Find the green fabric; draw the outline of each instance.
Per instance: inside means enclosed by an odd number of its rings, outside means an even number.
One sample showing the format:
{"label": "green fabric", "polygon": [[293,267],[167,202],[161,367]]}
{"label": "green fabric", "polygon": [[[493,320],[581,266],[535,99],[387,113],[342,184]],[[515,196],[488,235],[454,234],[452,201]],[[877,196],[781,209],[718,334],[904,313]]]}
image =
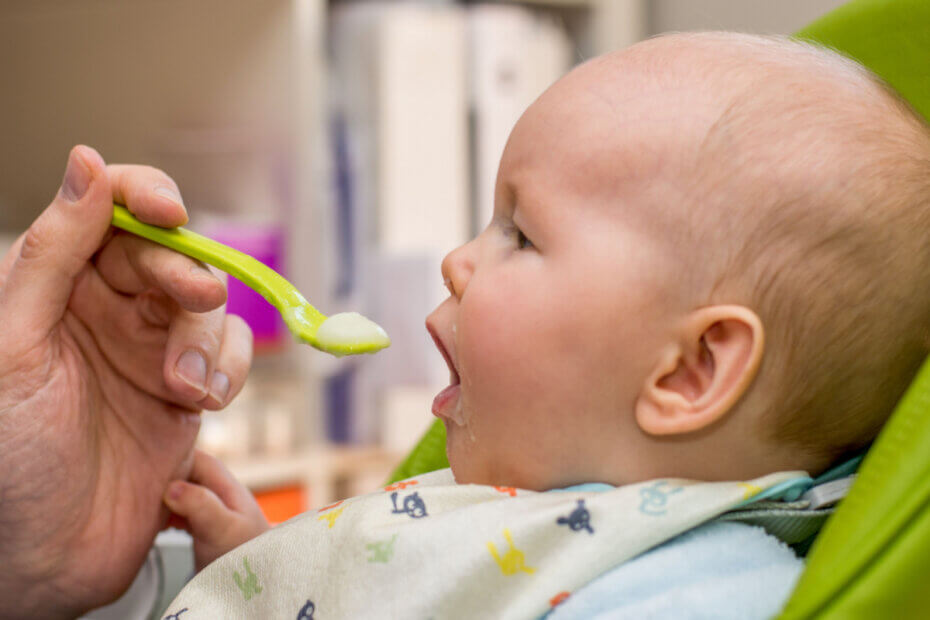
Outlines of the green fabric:
{"label": "green fabric", "polygon": [[875,618],[917,618],[927,613],[927,578],[930,573],[930,422],[930,364],[927,360],[861,465],[855,484],[816,540],[808,557],[808,564],[782,616],[782,620],[806,618],[868,619]]}
{"label": "green fabric", "polygon": [[[927,617],[927,578],[930,573],[930,360],[926,362],[861,465],[857,478],[849,494],[817,538],[808,557],[808,564],[780,619],[835,619],[912,618]],[[930,118],[930,0],[855,0],[829,14],[798,33],[798,37],[828,45],[864,63],[899,92],[926,118]]]}
{"label": "green fabric", "polygon": [[859,61],[881,77],[908,100],[924,117],[930,119],[930,0],[854,0],[821,18],[799,32],[794,36],[831,47]]}
{"label": "green fabric", "polygon": [[449,467],[445,449],[446,435],[445,428],[442,422],[437,419],[431,425],[407,457],[394,471],[387,482],[391,483],[428,472]]}

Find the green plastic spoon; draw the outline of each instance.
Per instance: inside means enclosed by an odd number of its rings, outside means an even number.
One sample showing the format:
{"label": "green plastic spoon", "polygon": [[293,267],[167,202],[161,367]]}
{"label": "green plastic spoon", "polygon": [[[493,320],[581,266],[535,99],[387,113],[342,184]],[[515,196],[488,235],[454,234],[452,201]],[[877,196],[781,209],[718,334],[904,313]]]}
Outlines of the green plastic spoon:
{"label": "green plastic spoon", "polygon": [[273,270],[251,256],[181,227],[169,229],[148,225],[138,220],[123,206],[114,204],[112,225],[212,265],[236,278],[260,294],[279,310],[288,328],[297,339],[336,356],[376,352],[390,345],[390,339],[380,326],[357,313],[339,313],[328,318],[311,305],[294,286]]}

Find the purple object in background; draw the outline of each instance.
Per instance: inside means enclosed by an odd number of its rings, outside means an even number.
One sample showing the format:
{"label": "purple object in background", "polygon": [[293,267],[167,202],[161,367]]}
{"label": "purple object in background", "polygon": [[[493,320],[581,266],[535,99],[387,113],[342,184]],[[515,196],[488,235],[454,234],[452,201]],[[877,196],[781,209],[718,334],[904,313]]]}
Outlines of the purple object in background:
{"label": "purple object in background", "polygon": [[[233,220],[215,220],[204,228],[208,237],[248,254],[283,275],[282,268],[284,264],[284,235],[280,224],[245,222]],[[228,281],[227,312],[243,317],[253,332],[256,350],[276,349],[284,345],[287,330],[277,309],[257,293],[231,276]]]}

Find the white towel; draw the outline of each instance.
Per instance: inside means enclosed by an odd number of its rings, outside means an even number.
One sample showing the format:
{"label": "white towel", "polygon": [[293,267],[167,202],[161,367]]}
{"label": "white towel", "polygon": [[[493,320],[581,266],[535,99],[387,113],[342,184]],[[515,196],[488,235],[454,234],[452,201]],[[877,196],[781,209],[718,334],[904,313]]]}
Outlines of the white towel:
{"label": "white towel", "polygon": [[609,571],[574,594],[548,616],[546,620],[560,620],[609,618],[613,620],[762,620],[774,617],[780,612],[804,567],[804,562],[786,545],[759,527],[729,522],[712,522],[692,530]]}

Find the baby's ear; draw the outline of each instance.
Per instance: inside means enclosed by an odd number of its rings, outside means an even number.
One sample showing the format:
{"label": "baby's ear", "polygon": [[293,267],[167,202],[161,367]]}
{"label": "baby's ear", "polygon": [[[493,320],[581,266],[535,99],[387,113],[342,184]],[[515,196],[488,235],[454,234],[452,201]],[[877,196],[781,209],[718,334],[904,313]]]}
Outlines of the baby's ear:
{"label": "baby's ear", "polygon": [[637,423],[645,432],[654,435],[673,435],[686,433],[705,428],[724,417],[749,387],[760,365],[764,347],[764,336],[762,322],[754,312],[743,306],[723,305],[701,308],[688,315],[682,324],[677,341],[670,343],[647,379],[635,404],[634,411]]}

